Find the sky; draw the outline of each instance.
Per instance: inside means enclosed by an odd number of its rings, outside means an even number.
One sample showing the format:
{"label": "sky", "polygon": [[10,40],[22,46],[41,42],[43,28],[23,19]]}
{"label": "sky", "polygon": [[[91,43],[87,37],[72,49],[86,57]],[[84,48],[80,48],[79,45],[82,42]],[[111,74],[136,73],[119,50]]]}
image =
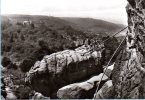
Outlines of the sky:
{"label": "sky", "polygon": [[127,16],[125,8],[127,4],[127,0],[1,0],[1,14],[20,14],[39,15],[44,15],[60,17],[88,17],[98,19],[100,19],[116,23],[123,24],[127,25]]}

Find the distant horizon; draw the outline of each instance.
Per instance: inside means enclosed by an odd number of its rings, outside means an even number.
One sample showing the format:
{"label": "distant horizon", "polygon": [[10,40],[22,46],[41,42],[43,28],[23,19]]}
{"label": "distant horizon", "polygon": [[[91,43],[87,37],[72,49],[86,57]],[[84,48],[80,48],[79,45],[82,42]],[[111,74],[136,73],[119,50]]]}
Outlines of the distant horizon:
{"label": "distant horizon", "polygon": [[43,16],[50,17],[63,18],[88,18],[96,20],[100,20],[105,21],[110,23],[119,24],[124,26],[128,26],[127,25],[120,23],[110,21],[102,19],[95,18],[89,17],[84,17],[86,16],[82,17],[78,17],[72,16],[73,17],[70,16],[66,17],[68,16],[63,17],[62,15],[62,17],[58,16],[54,16],[46,15],[40,15],[26,14],[1,14],[1,16],[12,16],[10,15],[15,16],[19,15],[22,16],[20,15],[31,16]]}
{"label": "distant horizon", "polygon": [[122,24],[127,25],[127,17],[126,10],[125,8],[127,4],[127,0],[88,0],[1,0],[1,14],[14,14],[33,15],[39,15],[59,17],[75,17],[88,18],[101,19],[110,22]]}

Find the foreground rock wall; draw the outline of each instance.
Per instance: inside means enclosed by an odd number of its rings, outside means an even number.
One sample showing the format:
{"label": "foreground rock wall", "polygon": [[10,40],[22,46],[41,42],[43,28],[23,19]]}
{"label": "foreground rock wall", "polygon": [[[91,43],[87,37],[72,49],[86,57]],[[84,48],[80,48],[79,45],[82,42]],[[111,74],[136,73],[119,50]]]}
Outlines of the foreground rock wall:
{"label": "foreground rock wall", "polygon": [[126,49],[121,52],[116,62],[114,71],[113,76],[113,84],[115,93],[115,97],[113,98],[145,98],[145,72],[144,70],[145,66],[143,66],[143,64],[145,61],[145,0],[128,0],[129,3],[126,8],[127,9],[128,19],[128,35],[126,39]]}
{"label": "foreground rock wall", "polygon": [[[37,61],[27,74],[26,81],[28,83],[32,86],[34,90],[39,92],[46,96],[48,96],[53,97],[53,95],[55,95],[57,95],[52,93],[56,93],[57,90],[63,86],[67,85],[71,83],[81,81],[95,74],[98,74],[102,72],[103,70],[100,65],[99,63],[101,58],[101,51],[96,51],[93,49],[88,45],[86,46],[84,45],[74,50],[65,50],[60,52],[54,53],[50,55],[45,56],[41,61]],[[54,97],[55,99],[56,97],[54,96]]]}

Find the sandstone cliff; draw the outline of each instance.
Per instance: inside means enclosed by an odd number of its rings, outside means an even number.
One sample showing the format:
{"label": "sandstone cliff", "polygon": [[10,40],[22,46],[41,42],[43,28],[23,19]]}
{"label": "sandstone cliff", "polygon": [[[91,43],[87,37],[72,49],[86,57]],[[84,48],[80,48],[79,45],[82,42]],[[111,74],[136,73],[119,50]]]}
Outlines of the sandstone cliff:
{"label": "sandstone cliff", "polygon": [[[145,98],[145,73],[144,69],[145,67],[143,63],[145,62],[145,0],[128,0],[128,4],[126,8],[128,16],[128,35],[126,39],[126,46],[125,50],[122,50],[122,51],[118,57],[118,59],[116,62],[113,77],[113,83],[115,95],[114,99],[115,98]],[[125,55],[127,56],[122,56]]]}

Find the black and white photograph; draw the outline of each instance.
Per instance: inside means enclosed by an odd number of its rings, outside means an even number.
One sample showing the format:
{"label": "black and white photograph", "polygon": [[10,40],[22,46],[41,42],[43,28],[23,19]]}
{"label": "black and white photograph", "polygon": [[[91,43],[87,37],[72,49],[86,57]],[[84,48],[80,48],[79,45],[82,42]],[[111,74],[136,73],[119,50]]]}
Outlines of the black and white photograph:
{"label": "black and white photograph", "polygon": [[1,42],[0,46],[1,56],[0,76],[1,80],[1,100],[39,100],[62,99],[115,99],[145,99],[145,0],[1,0],[1,14],[0,21],[1,25],[0,32]]}

